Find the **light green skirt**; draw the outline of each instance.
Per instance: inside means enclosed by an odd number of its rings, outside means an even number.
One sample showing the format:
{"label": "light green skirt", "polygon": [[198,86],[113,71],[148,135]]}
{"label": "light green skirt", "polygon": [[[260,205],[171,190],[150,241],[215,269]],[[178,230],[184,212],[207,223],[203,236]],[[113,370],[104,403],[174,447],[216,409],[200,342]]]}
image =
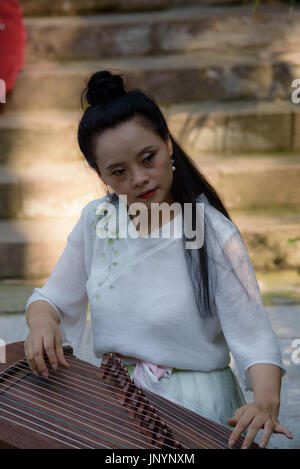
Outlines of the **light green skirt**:
{"label": "light green skirt", "polygon": [[[206,372],[200,371],[180,370],[173,368],[171,376],[164,376],[158,380],[158,383],[153,382],[153,388],[146,387],[153,392],[166,398],[207,418],[210,418],[230,428],[226,421],[229,418],[233,417],[236,409],[246,404],[245,398],[237,379],[230,366],[223,369]],[[125,365],[131,377],[133,378],[133,373],[136,365]]]}

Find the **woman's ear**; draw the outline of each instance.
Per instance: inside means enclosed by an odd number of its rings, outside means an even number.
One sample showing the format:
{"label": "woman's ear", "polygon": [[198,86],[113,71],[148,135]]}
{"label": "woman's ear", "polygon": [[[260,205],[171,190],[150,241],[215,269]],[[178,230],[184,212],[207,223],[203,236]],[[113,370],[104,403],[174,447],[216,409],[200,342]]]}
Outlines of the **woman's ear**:
{"label": "woman's ear", "polygon": [[168,150],[170,157],[172,156],[173,152],[173,147],[172,142],[170,136],[168,136],[167,143]]}

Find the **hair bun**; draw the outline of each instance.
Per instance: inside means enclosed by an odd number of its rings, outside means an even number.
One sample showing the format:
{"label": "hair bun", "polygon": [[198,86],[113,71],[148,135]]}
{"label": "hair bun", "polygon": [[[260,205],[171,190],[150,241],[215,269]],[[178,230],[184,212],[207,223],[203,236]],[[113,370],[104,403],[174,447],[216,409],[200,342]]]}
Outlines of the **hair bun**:
{"label": "hair bun", "polygon": [[103,104],[107,102],[120,97],[126,93],[124,86],[122,77],[119,75],[114,75],[107,71],[101,71],[93,74],[90,78],[87,85],[86,100],[90,105],[94,105]]}

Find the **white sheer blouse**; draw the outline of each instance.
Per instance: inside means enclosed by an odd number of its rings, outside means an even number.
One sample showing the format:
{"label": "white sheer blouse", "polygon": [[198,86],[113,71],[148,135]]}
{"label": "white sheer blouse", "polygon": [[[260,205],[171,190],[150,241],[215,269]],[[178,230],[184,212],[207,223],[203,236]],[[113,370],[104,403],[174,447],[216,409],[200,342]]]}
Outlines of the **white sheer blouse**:
{"label": "white sheer blouse", "polygon": [[[231,351],[246,390],[253,390],[247,368],[256,363],[268,363],[276,365],[285,373],[278,342],[265,311],[257,281],[247,249],[236,226],[209,203],[205,195],[201,194],[197,200],[203,204],[207,228],[205,235],[216,309],[214,317],[203,320],[197,308],[185,260],[183,240],[177,236],[180,231],[182,215],[177,216],[167,225],[174,230],[170,237],[154,237],[101,238],[95,234],[99,218],[96,213],[97,206],[107,198],[92,200],[83,208],[79,219],[67,238],[66,246],[50,276],[42,288],[35,288],[27,302],[25,312],[33,301],[42,300],[49,302],[58,312],[65,337],[71,344],[78,345],[83,334],[89,303],[93,330],[94,352],[98,357],[107,352],[115,352],[165,366],[181,369],[209,371],[223,368],[229,365]],[[117,198],[116,208],[118,214],[123,202]],[[132,221],[127,215],[127,222],[137,234]]]}

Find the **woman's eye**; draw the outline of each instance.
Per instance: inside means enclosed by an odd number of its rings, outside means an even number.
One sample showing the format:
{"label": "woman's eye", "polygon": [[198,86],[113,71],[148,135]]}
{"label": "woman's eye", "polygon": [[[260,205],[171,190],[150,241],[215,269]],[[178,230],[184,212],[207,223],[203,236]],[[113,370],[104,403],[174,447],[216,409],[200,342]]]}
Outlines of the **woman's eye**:
{"label": "woman's eye", "polygon": [[112,174],[117,176],[124,173],[121,172],[125,170],[117,170],[112,173]]}
{"label": "woman's eye", "polygon": [[[147,163],[151,161],[151,160],[155,155],[156,154],[152,154],[148,155],[145,159],[142,161]],[[123,174],[124,170],[117,170],[113,172],[112,175],[114,175],[118,176]]]}
{"label": "woman's eye", "polygon": [[149,162],[152,158],[153,156],[154,158],[154,154],[150,154],[152,155],[147,156],[143,161]]}

